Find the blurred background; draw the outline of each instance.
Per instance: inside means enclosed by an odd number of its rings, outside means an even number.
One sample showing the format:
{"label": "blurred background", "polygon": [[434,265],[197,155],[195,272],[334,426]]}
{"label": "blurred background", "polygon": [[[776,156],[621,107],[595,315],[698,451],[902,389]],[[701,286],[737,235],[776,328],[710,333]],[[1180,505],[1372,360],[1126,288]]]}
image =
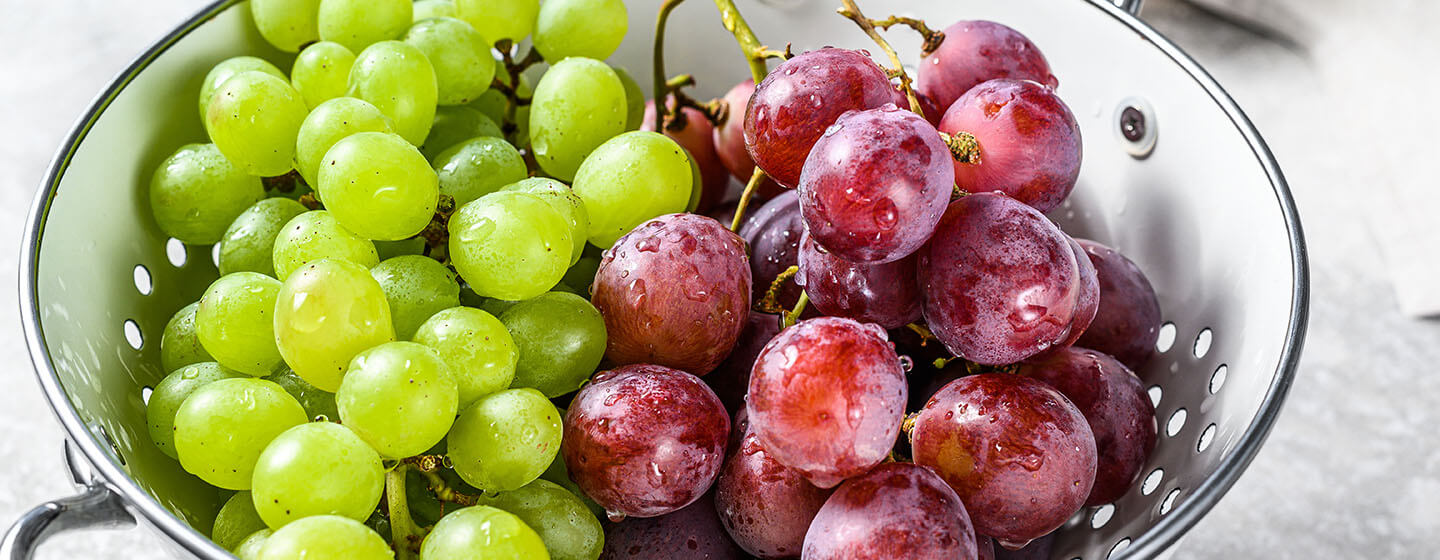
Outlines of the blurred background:
{"label": "blurred background", "polygon": [[[1313,279],[1311,325],[1300,372],[1281,419],[1258,458],[1223,501],[1183,540],[1175,558],[1424,558],[1440,549],[1440,379],[1431,373],[1440,361],[1440,324],[1421,317],[1440,313],[1440,233],[1431,214],[1440,202],[1439,106],[1431,100],[1440,85],[1440,39],[1432,31],[1440,21],[1440,2],[1429,0],[1147,0],[1141,17],[1189,52],[1229,90],[1262,132],[1281,163],[1295,194],[1309,244]],[[44,2],[0,1],[0,238],[19,240],[32,196],[55,149],[95,94],[149,44],[207,2],[200,0],[48,0]],[[61,432],[34,381],[14,304],[0,313],[0,357],[7,365],[0,405],[0,525],[40,502],[72,493],[61,460]],[[66,535],[42,549],[41,558],[164,558],[157,539],[142,531]],[[18,247],[0,247],[0,294],[15,294]],[[865,7],[912,1],[867,0]]]}

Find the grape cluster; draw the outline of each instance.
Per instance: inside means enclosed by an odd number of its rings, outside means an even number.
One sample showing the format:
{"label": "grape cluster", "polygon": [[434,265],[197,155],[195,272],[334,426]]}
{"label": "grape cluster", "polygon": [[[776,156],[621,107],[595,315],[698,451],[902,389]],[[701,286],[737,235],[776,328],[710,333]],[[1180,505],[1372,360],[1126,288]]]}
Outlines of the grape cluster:
{"label": "grape cluster", "polygon": [[675,558],[974,558],[1044,540],[1080,507],[1113,502],[1133,484],[1156,442],[1155,412],[1135,372],[1150,358],[1161,314],[1154,289],[1137,266],[1109,246],[1072,238],[1045,216],[1074,190],[1082,159],[1079,128],[1038,48],[1017,31],[991,21],[958,22],[939,33],[916,23],[928,46],[914,84],[875,26],[848,0],[841,12],[871,34],[895,67],[885,69],[865,51],[829,47],[793,55],[760,47],[729,0],[718,1],[756,74],[713,101],[691,99],[688,75],[662,81],[649,100],[627,71],[604,62],[626,37],[629,16],[623,0],[250,0],[259,35],[292,58],[289,71],[251,55],[219,61],[204,78],[197,104],[209,142],[182,145],[154,171],[148,195],[158,229],[189,245],[216,245],[218,277],[165,325],[159,360],[168,375],[156,385],[144,412],[155,447],[199,479],[229,492],[209,535],[242,559]]}

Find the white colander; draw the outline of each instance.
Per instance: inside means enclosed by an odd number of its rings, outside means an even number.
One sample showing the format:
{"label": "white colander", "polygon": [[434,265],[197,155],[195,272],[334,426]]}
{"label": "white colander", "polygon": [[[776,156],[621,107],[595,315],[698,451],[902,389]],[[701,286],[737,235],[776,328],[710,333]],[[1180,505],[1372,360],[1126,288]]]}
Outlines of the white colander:
{"label": "white colander", "polygon": [[[1291,194],[1268,148],[1235,103],[1193,60],[1125,10],[1104,0],[979,0],[964,2],[868,1],[861,3],[873,18],[895,11],[943,26],[960,19],[994,19],[1023,31],[1046,53],[1083,131],[1085,156],[1080,181],[1070,202],[1052,214],[1072,234],[1113,245],[1137,262],[1156,286],[1165,317],[1158,357],[1140,372],[1158,406],[1159,445],[1134,487],[1115,504],[1082,512],[1060,532],[1055,558],[1155,557],[1168,549],[1218,501],[1258,451],[1291,383],[1307,322],[1308,284],[1304,242]],[[265,46],[238,0],[224,0],[207,7],[145,52],[102,93],[61,148],[37,196],[21,259],[19,291],[25,332],[40,384],[69,436],[67,461],[83,494],[40,506],[23,517],[5,538],[0,560],[24,559],[42,538],[68,528],[146,524],[159,531],[181,556],[216,559],[230,556],[191,527],[207,528],[221,502],[219,492],[184,472],[150,443],[143,412],[149,389],[163,377],[158,358],[158,338],[172,312],[196,299],[217,274],[209,247],[184,247],[157,230],[148,207],[147,186],[152,169],[179,145],[206,139],[194,107],[201,79],[214,63],[239,53],[256,54],[288,67],[289,57]],[[694,73],[705,96],[718,94],[747,75],[745,66],[710,1],[690,0],[675,12],[668,39],[669,71]],[[830,45],[865,48],[869,41],[849,22],[834,15],[831,0],[740,1],[760,40],[801,50]],[[656,0],[628,0],[632,32],[613,60],[647,77]],[[918,38],[901,28],[891,33],[906,60],[917,60]],[[1121,128],[1126,120],[1146,131],[1129,141]]]}

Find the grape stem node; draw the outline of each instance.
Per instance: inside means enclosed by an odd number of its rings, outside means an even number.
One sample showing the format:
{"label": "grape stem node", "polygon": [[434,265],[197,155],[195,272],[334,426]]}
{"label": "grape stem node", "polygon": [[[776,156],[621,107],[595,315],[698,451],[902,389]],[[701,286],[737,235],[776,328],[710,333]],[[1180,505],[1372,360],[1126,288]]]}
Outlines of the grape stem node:
{"label": "grape stem node", "polygon": [[981,163],[980,145],[977,138],[971,133],[962,131],[954,134],[940,133],[941,139],[950,150],[954,159],[960,163],[976,165]]}
{"label": "grape stem node", "polygon": [[485,502],[483,497],[463,493],[450,488],[440,476],[435,471],[419,471],[427,481],[427,486],[437,499],[444,502],[451,503],[464,507],[474,506]]}
{"label": "grape stem node", "polygon": [[944,32],[931,29],[923,20],[892,15],[885,19],[881,20],[874,19],[870,20],[871,25],[882,30],[886,30],[895,25],[903,25],[911,28],[921,35],[923,41],[921,55],[925,57],[937,50],[945,38]]}
{"label": "grape stem node", "polygon": [[901,90],[905,95],[912,111],[923,116],[923,112],[913,89],[912,82],[897,53],[884,37],[877,30],[871,19],[865,17],[854,0],[842,0],[843,7],[837,10],[839,14],[855,22],[877,45],[884,52],[891,62],[893,69],[886,69],[888,75],[899,78]]}
{"label": "grape stem node", "polygon": [[809,300],[808,293],[802,290],[799,298],[794,308],[784,315],[781,326],[782,329],[792,326],[797,322],[808,306]]}
{"label": "grape stem node", "polygon": [[798,266],[792,265],[777,275],[768,288],[764,296],[755,304],[755,310],[763,313],[780,314],[787,311],[779,302],[779,294],[785,283],[794,277],[798,272]]}

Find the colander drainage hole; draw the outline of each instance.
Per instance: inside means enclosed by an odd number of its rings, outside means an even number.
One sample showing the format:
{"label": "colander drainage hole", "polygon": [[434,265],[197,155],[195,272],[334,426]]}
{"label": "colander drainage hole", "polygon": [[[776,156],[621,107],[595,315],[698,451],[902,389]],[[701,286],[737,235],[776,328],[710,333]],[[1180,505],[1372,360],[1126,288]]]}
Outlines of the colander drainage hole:
{"label": "colander drainage hole", "polygon": [[1131,543],[1131,539],[1127,537],[1128,538],[1123,538],[1117,542],[1107,555],[1107,559],[1114,557],[1127,548]]}
{"label": "colander drainage hole", "polygon": [[1217,430],[1217,427],[1213,422],[1204,429],[1199,437],[1197,444],[1197,452],[1203,452],[1207,450],[1211,444]]}
{"label": "colander drainage hole", "polygon": [[1163,395],[1163,389],[1158,385],[1152,385],[1147,391],[1154,407],[1158,407]]}
{"label": "colander drainage hole", "polygon": [[137,323],[131,319],[126,319],[123,324],[124,335],[128,343],[133,349],[138,350],[143,346],[143,338],[142,333]]}
{"label": "colander drainage hole", "polygon": [[136,265],[133,272],[133,277],[135,286],[139,294],[149,296],[152,292],[153,287],[150,274],[147,268],[142,265]]}
{"label": "colander drainage hole", "polygon": [[1195,340],[1192,350],[1193,354],[1197,359],[1206,357],[1211,347],[1213,336],[1213,331],[1209,328],[1204,328],[1198,334]]}
{"label": "colander drainage hole", "polygon": [[169,238],[166,242],[165,247],[167,258],[172,265],[177,268],[183,267],[187,261],[186,249],[183,243],[174,238]]}
{"label": "colander drainage hole", "polygon": [[1162,515],[1168,514],[1172,509],[1182,489],[1177,488],[1171,490],[1162,501],[1159,508],[1159,513]]}
{"label": "colander drainage hole", "polygon": [[148,403],[153,393],[153,388],[148,386],[143,386],[141,392],[142,402],[148,405]]}
{"label": "colander drainage hole", "polygon": [[1228,365],[1222,364],[1213,372],[1209,385],[1209,390],[1211,394],[1217,394],[1224,384],[1228,374]]}
{"label": "colander drainage hole", "polygon": [[1095,509],[1091,515],[1090,524],[1093,529],[1099,529],[1104,527],[1112,518],[1115,510],[1114,506],[1110,504],[1106,504]]}
{"label": "colander drainage hole", "polygon": [[1150,495],[1155,491],[1163,480],[1164,472],[1163,468],[1157,468],[1146,477],[1142,484],[1141,491],[1143,495]]}
{"label": "colander drainage hole", "polygon": [[1173,322],[1167,322],[1161,325],[1157,336],[1156,347],[1158,352],[1163,353],[1167,352],[1172,348],[1176,338],[1176,328]]}
{"label": "colander drainage hole", "polygon": [[1166,430],[1167,435],[1173,437],[1180,433],[1184,426],[1187,418],[1187,413],[1186,409],[1182,408],[1174,412],[1167,423]]}

